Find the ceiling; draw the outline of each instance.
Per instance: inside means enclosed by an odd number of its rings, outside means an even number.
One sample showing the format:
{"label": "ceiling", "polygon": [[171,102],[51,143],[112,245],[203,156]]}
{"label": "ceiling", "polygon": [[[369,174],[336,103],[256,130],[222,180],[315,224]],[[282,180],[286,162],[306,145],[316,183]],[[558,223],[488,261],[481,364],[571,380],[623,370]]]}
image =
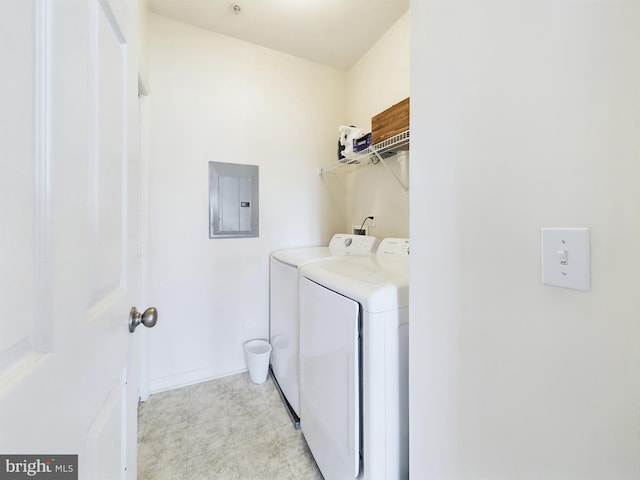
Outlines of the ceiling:
{"label": "ceiling", "polygon": [[[150,0],[150,9],[154,13],[196,26],[312,61],[345,70],[349,69],[409,8],[409,0]],[[233,4],[239,5],[241,11],[234,10]]]}

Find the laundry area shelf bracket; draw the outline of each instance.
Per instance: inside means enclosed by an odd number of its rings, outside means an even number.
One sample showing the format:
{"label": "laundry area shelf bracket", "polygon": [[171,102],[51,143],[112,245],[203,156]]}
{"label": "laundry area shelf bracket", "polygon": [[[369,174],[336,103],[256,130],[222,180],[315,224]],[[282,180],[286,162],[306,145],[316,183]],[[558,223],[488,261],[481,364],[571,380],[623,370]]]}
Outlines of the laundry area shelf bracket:
{"label": "laundry area shelf bracket", "polygon": [[391,174],[396,181],[405,193],[409,193],[409,187],[404,184],[402,180],[388,165],[384,158],[376,151],[372,153],[383,166],[389,174]]}
{"label": "laundry area shelf bracket", "polygon": [[410,132],[411,131],[407,130],[369,147],[362,151],[354,153],[340,160],[320,169],[319,175],[343,175],[351,173],[357,169],[364,165],[381,163],[389,173],[393,176],[405,193],[408,193],[409,189],[403,182],[401,178],[387,165],[386,158],[397,155],[398,151],[409,150]]}

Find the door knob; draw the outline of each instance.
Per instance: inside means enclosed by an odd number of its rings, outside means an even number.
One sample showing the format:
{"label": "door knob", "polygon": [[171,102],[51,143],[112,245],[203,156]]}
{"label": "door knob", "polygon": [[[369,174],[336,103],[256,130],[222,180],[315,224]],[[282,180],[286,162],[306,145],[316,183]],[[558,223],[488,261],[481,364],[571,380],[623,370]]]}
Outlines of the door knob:
{"label": "door knob", "polygon": [[131,309],[128,321],[129,330],[132,334],[140,323],[149,328],[153,327],[157,323],[158,315],[157,309],[154,307],[150,307],[146,309],[142,314],[138,312],[135,306]]}

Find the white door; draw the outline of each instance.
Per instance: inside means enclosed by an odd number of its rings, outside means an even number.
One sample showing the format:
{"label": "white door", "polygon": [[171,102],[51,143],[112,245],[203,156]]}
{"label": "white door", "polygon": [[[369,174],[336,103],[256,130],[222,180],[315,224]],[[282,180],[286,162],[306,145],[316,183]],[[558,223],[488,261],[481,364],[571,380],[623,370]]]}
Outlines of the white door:
{"label": "white door", "polygon": [[128,32],[135,36],[132,2],[105,0],[0,0],[0,56],[2,60],[0,133],[0,455],[79,455],[78,478],[135,478],[137,375],[135,336],[129,333],[126,320],[137,295],[137,212],[138,160],[135,153],[136,132],[128,126],[135,125],[137,72],[133,71]]}
{"label": "white door", "polygon": [[360,470],[360,389],[359,373],[360,369],[359,326],[360,307],[359,303],[302,277],[300,283],[300,417],[301,429],[325,480],[340,480],[357,477]]}

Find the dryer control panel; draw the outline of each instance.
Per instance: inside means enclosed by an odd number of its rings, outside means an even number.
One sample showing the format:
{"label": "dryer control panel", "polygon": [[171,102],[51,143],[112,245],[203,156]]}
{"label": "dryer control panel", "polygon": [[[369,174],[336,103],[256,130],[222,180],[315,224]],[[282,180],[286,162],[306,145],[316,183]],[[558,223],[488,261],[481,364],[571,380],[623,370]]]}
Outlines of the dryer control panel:
{"label": "dryer control panel", "polygon": [[384,238],[381,242],[376,253],[377,256],[394,257],[408,257],[409,253],[409,239],[399,238]]}

